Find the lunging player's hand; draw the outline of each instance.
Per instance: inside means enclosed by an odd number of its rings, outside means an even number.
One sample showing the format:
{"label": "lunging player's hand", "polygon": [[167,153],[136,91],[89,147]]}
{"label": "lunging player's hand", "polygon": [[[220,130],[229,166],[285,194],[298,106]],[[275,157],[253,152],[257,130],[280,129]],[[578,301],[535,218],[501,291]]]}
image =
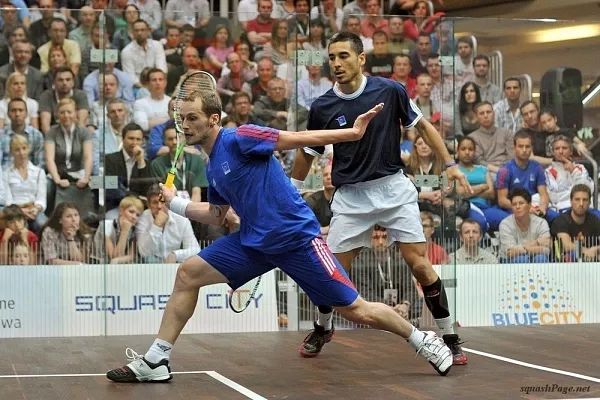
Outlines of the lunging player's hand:
{"label": "lunging player's hand", "polygon": [[465,192],[465,193],[472,194],[474,193],[472,188],[467,179],[465,174],[460,170],[458,165],[456,164],[451,166],[446,170],[449,182],[450,188],[452,188],[452,182],[457,181],[461,185]]}
{"label": "lunging player's hand", "polygon": [[162,197],[167,205],[169,205],[171,201],[176,195],[176,188],[174,185],[170,188],[161,183],[160,182],[160,186]]}
{"label": "lunging player's hand", "polygon": [[362,138],[370,121],[374,118],[377,113],[383,109],[384,104],[380,103],[365,113],[360,115],[355,121],[353,128],[355,132],[355,139],[353,140],[358,140]]}

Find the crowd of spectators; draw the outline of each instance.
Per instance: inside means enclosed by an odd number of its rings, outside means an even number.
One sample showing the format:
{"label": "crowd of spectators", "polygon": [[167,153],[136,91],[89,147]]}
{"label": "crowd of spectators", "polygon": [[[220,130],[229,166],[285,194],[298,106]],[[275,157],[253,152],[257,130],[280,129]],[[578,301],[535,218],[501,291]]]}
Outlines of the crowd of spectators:
{"label": "crowd of spectators", "polygon": [[[3,229],[0,235],[0,262],[15,264],[69,264],[86,263],[179,262],[198,251],[202,244],[239,228],[239,218],[232,211],[223,227],[208,227],[176,216],[159,203],[157,185],[172,166],[178,136],[173,125],[173,98],[182,79],[195,70],[207,70],[216,77],[223,106],[222,126],[233,127],[248,123],[293,130],[304,130],[311,102],[334,86],[327,61],[327,43],[334,33],[345,30],[359,34],[366,52],[365,75],[386,77],[402,83],[425,116],[437,128],[476,191],[473,195],[447,192],[440,186],[419,186],[419,200],[430,257],[433,263],[545,262],[549,260],[598,259],[596,210],[589,209],[596,177],[591,177],[585,165],[573,158],[590,153],[571,127],[561,127],[552,111],[542,110],[530,99],[521,104],[521,80],[508,77],[501,88],[490,82],[490,58],[477,52],[471,37],[455,38],[448,23],[423,0],[398,0],[386,11],[378,0],[352,0],[339,9],[333,0],[241,0],[232,19],[212,15],[208,0],[168,0],[164,9],[157,0],[101,0],[61,2],[51,0],[3,1],[0,41],[0,141],[1,162],[0,197]],[[205,166],[209,156],[198,147],[188,147],[178,163],[175,184],[180,194],[194,200],[206,200]],[[444,168],[423,138],[408,129],[403,134],[402,153],[408,176],[439,175]],[[331,215],[328,205],[335,189],[331,184],[331,147],[312,169],[323,177],[323,190],[304,194],[327,236]],[[276,154],[288,174],[293,163],[294,152]],[[102,189],[92,182],[95,177],[116,177],[116,181]],[[310,53],[308,65],[296,65],[297,49]],[[441,64],[441,56],[454,58],[451,66]],[[487,246],[490,237],[498,240],[496,248]],[[99,22],[100,10],[106,12],[103,26]],[[441,237],[455,238],[448,245]],[[108,50],[117,52],[114,60]]]}

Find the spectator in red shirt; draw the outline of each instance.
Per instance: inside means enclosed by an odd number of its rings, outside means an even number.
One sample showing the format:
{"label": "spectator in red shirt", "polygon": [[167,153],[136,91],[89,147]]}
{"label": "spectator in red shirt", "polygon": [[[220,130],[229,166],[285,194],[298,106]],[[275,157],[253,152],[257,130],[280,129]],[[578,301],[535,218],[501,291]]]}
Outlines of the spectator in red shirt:
{"label": "spectator in red shirt", "polygon": [[15,204],[5,207],[3,211],[6,227],[0,234],[0,262],[5,265],[9,259],[17,239],[28,244],[31,249],[36,249],[39,241],[37,235],[26,228],[26,216],[18,205]]}
{"label": "spectator in red shirt", "polygon": [[434,265],[439,265],[448,262],[449,258],[447,253],[445,249],[441,246],[433,241],[433,235],[435,231],[434,220],[432,214],[429,212],[420,212],[424,232],[427,242],[427,256],[430,262]]}
{"label": "spectator in red shirt", "polygon": [[441,17],[446,14],[442,12],[435,13],[434,15],[430,15],[429,7],[426,1],[422,0],[416,2],[412,10],[413,16],[412,16],[404,21],[404,37],[416,41],[421,33],[431,34],[439,22]]}
{"label": "spectator in red shirt", "polygon": [[383,31],[389,36],[388,20],[382,17],[381,14],[380,4],[378,0],[367,0],[367,10],[368,16],[365,17],[361,24],[361,32],[362,36],[368,37],[372,37],[375,32],[379,30]]}
{"label": "spectator in red shirt", "polygon": [[257,7],[259,15],[254,19],[248,22],[247,26],[248,38],[251,43],[256,46],[259,45],[264,45],[270,42],[272,33],[273,24],[275,20],[271,18],[271,13],[273,9],[273,3],[269,0],[258,0]]}
{"label": "spectator in red shirt", "polygon": [[394,59],[393,72],[392,79],[402,84],[405,88],[410,98],[414,98],[417,94],[416,83],[416,79],[410,77],[411,70],[410,57],[404,54],[400,54],[402,55],[397,55]]}

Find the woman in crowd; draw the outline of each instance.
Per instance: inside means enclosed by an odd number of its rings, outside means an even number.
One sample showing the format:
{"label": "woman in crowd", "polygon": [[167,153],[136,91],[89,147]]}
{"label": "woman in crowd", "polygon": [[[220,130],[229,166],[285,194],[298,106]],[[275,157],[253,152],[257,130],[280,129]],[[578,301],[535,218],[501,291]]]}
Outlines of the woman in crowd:
{"label": "woman in crowd", "polygon": [[467,135],[479,128],[479,123],[475,111],[475,105],[481,102],[481,95],[478,86],[473,82],[467,82],[461,88],[459,100],[459,114],[455,120],[455,136],[460,136]]}
{"label": "woman in crowd", "polygon": [[[53,184],[48,194],[48,203],[53,205],[60,203],[61,199],[67,196],[73,201],[83,205],[92,195],[89,186],[93,165],[93,139],[91,134],[86,128],[76,125],[76,106],[74,100],[66,98],[59,101],[58,106],[59,123],[51,128],[46,136],[45,146],[46,158],[46,166]],[[89,211],[82,206],[82,212]]]}
{"label": "woman in crowd", "polygon": [[552,110],[547,109],[540,112],[540,123],[543,131],[549,133],[546,139],[546,157],[552,157],[552,144],[556,138],[560,135],[566,136],[572,140],[574,149],[580,154],[592,155],[591,154],[585,143],[578,137],[577,132],[575,128],[562,128],[558,125],[558,121],[557,117]]}
{"label": "woman in crowd", "polygon": [[[420,134],[416,134],[412,151],[408,159],[407,167],[405,171],[413,180],[416,175],[432,175],[439,176],[443,170],[443,164],[442,160],[438,159]],[[419,203],[421,211],[430,211],[437,215],[441,215],[441,211],[443,194],[439,187],[418,187],[419,195]]]}
{"label": "woman in crowd", "polygon": [[6,193],[6,205],[14,204],[18,205],[21,209],[31,230],[37,232],[40,228],[48,219],[44,213],[47,205],[46,193],[47,191],[47,183],[45,171],[34,165],[30,160],[30,153],[31,149],[26,137],[22,135],[14,135],[11,140],[9,145],[11,154],[13,158],[12,164],[3,174],[4,186]]}
{"label": "woman in crowd", "polygon": [[208,69],[217,79],[221,76],[223,67],[226,62],[228,55],[234,52],[234,48],[230,44],[230,33],[226,26],[222,25],[218,25],[215,30],[215,33],[212,41],[212,45],[207,48],[205,52],[205,57]]}
{"label": "woman in crowd", "polygon": [[481,227],[482,234],[486,233],[488,229],[487,221],[483,210],[487,210],[495,198],[495,192],[493,182],[491,175],[486,167],[481,165],[474,165],[476,150],[476,145],[472,138],[467,136],[459,139],[458,144],[457,157],[460,169],[465,175],[473,190],[471,194],[465,192],[461,186],[457,184],[457,193],[464,198],[467,198],[470,204],[470,210],[468,216],[478,222]]}
{"label": "woman in crowd", "polygon": [[13,72],[8,77],[5,84],[5,91],[4,98],[0,102],[0,128],[6,127],[10,128],[11,122],[7,115],[8,107],[8,103],[15,98],[21,98],[26,102],[27,110],[27,116],[25,123],[39,130],[39,116],[38,112],[39,106],[37,101],[28,97],[27,96],[27,91],[26,76],[19,72]]}
{"label": "woman in crowd", "polygon": [[309,27],[309,31],[308,40],[301,45],[305,50],[316,51],[321,51],[323,55],[324,60],[328,58],[327,53],[328,55],[326,44],[325,30],[325,26],[323,22],[319,19],[315,19],[310,22]]}
{"label": "woman in crowd", "polygon": [[124,14],[126,25],[118,30],[114,33],[112,43],[115,49],[121,52],[125,46],[127,46],[133,39],[133,23],[140,18],[140,14],[139,10],[137,6],[133,4],[129,4],[125,9]]}
{"label": "woman in crowd", "polygon": [[45,262],[54,265],[81,265],[89,262],[89,257],[91,253],[92,241],[92,234],[91,230],[81,219],[79,210],[76,204],[69,202],[64,202],[57,206],[48,221],[41,230],[41,246]]}
{"label": "woman in crowd", "polygon": [[[258,69],[256,62],[252,61],[253,57],[252,46],[246,41],[239,41],[234,47],[234,52],[238,54],[242,60],[244,70],[253,72],[257,74]],[[222,70],[221,74],[224,75],[230,73],[229,66],[225,63]]]}
{"label": "woman in crowd", "polygon": [[[43,82],[44,90],[53,89],[54,81],[54,76],[56,69],[64,67],[71,68],[68,59],[64,50],[62,47],[54,47],[49,50],[48,56],[48,64],[50,68],[48,72],[44,74],[43,78]],[[75,81],[74,86],[75,88],[80,87],[79,82],[77,75],[75,75]]]}
{"label": "woman in crowd", "polygon": [[[107,220],[104,225],[104,230],[98,229],[96,233],[96,244],[101,240],[104,235],[105,253],[108,261],[113,264],[135,263],[137,259],[136,232],[135,228],[139,217],[144,210],[144,206],[141,200],[134,196],[127,196],[119,203],[119,217],[111,221]],[[98,244],[97,248],[102,248]]]}
{"label": "woman in crowd", "polygon": [[439,22],[441,17],[445,15],[442,11],[431,15],[427,1],[422,0],[416,2],[413,7],[411,18],[406,18],[404,22],[404,37],[416,42],[420,33],[423,32],[428,34],[432,33]]}
{"label": "woman in crowd", "polygon": [[262,50],[258,51],[255,55],[255,61],[259,62],[262,58],[266,57],[270,58],[274,65],[276,66],[287,63],[289,61],[287,45],[288,43],[288,26],[287,21],[284,20],[274,21],[271,34],[272,34],[271,41],[264,46]]}

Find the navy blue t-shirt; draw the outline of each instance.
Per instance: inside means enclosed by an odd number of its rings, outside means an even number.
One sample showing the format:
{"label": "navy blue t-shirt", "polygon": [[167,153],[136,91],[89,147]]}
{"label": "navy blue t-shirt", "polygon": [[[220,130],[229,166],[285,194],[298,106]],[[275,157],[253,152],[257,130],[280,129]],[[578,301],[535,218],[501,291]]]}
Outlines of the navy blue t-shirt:
{"label": "navy blue t-shirt", "polygon": [[285,174],[280,164],[273,154],[279,135],[279,130],[253,125],[244,125],[237,128],[222,128],[214,144],[206,170],[209,183],[208,192],[208,202],[215,205],[231,205],[241,219],[241,241],[243,245],[254,248],[268,254],[276,254],[300,247],[312,240],[320,234],[320,226],[314,214]]}
{"label": "navy blue t-shirt", "polygon": [[[308,118],[307,130],[338,129],[351,128],[358,116],[366,112],[379,103],[384,103],[384,108],[371,121],[362,139],[358,141],[334,144],[332,172],[332,184],[338,188],[345,184],[369,181],[394,174],[404,167],[400,154],[401,124],[406,128],[412,128],[423,116],[418,108],[410,99],[403,85],[395,81],[379,77],[365,77],[361,86],[355,93],[347,95],[339,91],[335,86],[312,103]],[[324,147],[304,148],[306,153],[316,156],[323,154]]]}

